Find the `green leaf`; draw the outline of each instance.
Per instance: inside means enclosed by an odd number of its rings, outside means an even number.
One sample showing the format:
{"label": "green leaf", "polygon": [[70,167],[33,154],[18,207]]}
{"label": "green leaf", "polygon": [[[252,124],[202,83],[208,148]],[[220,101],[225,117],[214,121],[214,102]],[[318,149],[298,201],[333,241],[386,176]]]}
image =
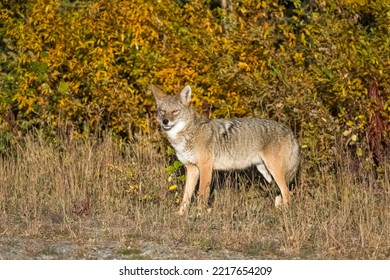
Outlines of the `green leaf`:
{"label": "green leaf", "polygon": [[175,152],[173,148],[169,147],[168,146],[167,151],[168,156],[170,156],[174,155]]}
{"label": "green leaf", "polygon": [[62,94],[63,94],[69,91],[69,88],[66,82],[61,82],[58,87],[58,92]]}
{"label": "green leaf", "polygon": [[48,68],[48,64],[45,62],[33,62],[31,65],[31,69],[35,72],[39,73],[44,74],[46,73]]}
{"label": "green leaf", "polygon": [[165,170],[169,173],[173,173],[175,170],[174,166],[170,165],[166,167]]}
{"label": "green leaf", "polygon": [[180,175],[182,176],[178,176],[178,179],[183,182],[185,181],[186,177],[185,175]]}
{"label": "green leaf", "polygon": [[181,161],[175,160],[173,164],[174,168],[177,169],[181,167],[182,166],[184,165],[180,162]]}
{"label": "green leaf", "polygon": [[38,82],[42,83],[45,82],[46,82],[47,78],[45,77],[47,76],[41,73],[38,75]]}

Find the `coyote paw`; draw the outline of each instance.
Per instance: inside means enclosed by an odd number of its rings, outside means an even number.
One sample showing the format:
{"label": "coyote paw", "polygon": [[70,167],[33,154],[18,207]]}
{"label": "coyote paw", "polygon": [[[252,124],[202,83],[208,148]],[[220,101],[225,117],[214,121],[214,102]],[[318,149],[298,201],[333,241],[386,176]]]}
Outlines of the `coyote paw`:
{"label": "coyote paw", "polygon": [[281,195],[279,195],[275,197],[275,207],[277,208],[281,208],[284,204],[283,205],[283,200]]}
{"label": "coyote paw", "polygon": [[285,201],[282,196],[283,195],[279,195],[275,197],[275,206],[277,209],[281,209],[283,210],[288,209],[288,205],[289,205],[288,201]]}
{"label": "coyote paw", "polygon": [[179,209],[176,213],[178,216],[186,216],[188,213],[188,206],[187,208],[185,204],[182,204]]}
{"label": "coyote paw", "polygon": [[185,214],[185,212],[180,209],[174,213],[178,216],[184,216]]}

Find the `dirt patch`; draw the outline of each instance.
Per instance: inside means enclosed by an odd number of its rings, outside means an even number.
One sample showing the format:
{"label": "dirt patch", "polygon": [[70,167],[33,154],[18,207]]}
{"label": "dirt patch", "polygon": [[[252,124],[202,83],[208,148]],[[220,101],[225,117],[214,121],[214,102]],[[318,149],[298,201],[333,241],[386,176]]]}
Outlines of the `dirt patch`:
{"label": "dirt patch", "polygon": [[207,251],[178,244],[177,245],[167,244],[161,244],[151,241],[133,240],[121,241],[88,239],[86,240],[65,240],[57,238],[49,239],[45,239],[34,237],[0,237],[0,259],[5,260],[38,259],[44,260],[75,259],[107,260],[118,259],[248,259],[248,257],[241,253],[227,250],[209,250]]}

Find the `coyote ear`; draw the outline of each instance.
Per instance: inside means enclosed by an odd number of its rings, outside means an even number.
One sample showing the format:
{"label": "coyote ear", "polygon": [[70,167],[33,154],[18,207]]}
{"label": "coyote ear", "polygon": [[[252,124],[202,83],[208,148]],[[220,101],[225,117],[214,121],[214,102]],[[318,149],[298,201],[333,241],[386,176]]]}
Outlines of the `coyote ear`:
{"label": "coyote ear", "polygon": [[157,102],[159,101],[166,96],[162,90],[158,87],[152,84],[149,86],[149,90],[151,90]]}
{"label": "coyote ear", "polygon": [[186,106],[188,106],[191,102],[191,97],[192,91],[190,86],[188,85],[186,85],[183,89],[180,94],[180,99],[182,104]]}

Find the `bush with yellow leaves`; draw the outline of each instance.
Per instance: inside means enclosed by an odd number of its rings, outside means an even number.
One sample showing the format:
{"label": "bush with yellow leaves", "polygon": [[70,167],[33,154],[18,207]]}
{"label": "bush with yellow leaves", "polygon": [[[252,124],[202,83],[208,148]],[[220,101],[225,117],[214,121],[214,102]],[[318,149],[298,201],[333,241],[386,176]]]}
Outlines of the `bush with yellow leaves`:
{"label": "bush with yellow leaves", "polygon": [[153,82],[173,94],[186,84],[190,84],[194,92],[194,103],[203,113],[211,117],[238,117],[247,116],[270,117],[290,124],[299,136],[305,154],[315,162],[333,161],[332,147],[339,141],[351,147],[357,157],[372,155],[379,163],[389,151],[390,77],[390,26],[390,4],[386,1],[344,0],[312,1],[275,0],[261,1],[253,0],[231,1],[192,0],[188,1],[124,0],[73,1],[69,0],[4,0],[0,5],[0,67],[0,109],[3,129],[25,130],[34,127],[43,128],[48,134],[71,127],[74,134],[109,129],[120,135],[127,137],[139,131],[148,132],[150,128],[150,115],[154,113],[154,100],[146,88]]}

